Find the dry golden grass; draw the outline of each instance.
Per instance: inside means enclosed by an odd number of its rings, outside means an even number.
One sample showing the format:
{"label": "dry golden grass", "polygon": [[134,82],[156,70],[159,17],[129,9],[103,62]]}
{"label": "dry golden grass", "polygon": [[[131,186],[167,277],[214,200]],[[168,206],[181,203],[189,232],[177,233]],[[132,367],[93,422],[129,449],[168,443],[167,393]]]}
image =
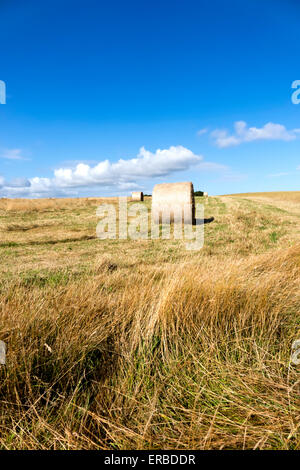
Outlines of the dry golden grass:
{"label": "dry golden grass", "polygon": [[287,191],[285,192],[265,192],[249,193],[245,193],[228,195],[228,196],[241,197],[252,197],[261,198],[272,199],[275,201],[287,201],[291,202],[300,203],[300,191]]}
{"label": "dry golden grass", "polygon": [[116,201],[116,198],[56,198],[34,199],[20,199],[16,198],[14,199],[0,198],[0,210],[10,211],[15,212],[19,212],[47,211],[51,210],[55,211],[58,210],[82,207],[92,206],[100,203],[105,201]]}
{"label": "dry golden grass", "polygon": [[296,214],[259,201],[249,201],[242,197],[222,197],[205,200],[207,217],[214,216],[216,221],[205,226],[205,247],[199,252],[187,253],[181,241],[102,241],[95,239],[95,210],[97,203],[82,202],[51,211],[47,205],[37,211],[19,210],[1,211],[0,251],[3,262],[0,273],[0,338],[8,344],[7,366],[0,369],[0,447],[4,449],[294,449],[300,449],[300,420],[299,369],[290,364],[291,343],[300,336],[300,264],[299,219]]}

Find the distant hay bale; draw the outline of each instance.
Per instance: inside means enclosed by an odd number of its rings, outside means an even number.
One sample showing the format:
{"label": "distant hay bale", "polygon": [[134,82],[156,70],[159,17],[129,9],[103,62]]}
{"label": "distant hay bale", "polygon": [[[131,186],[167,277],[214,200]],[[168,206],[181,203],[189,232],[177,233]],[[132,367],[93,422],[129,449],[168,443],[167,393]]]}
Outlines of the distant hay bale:
{"label": "distant hay bale", "polygon": [[204,192],[203,195],[203,197],[208,197],[208,193],[206,192]]}
{"label": "distant hay bale", "polygon": [[132,200],[135,201],[143,201],[144,199],[144,197],[143,192],[132,192]]}
{"label": "distant hay bale", "polygon": [[195,220],[195,204],[193,183],[189,182],[182,182],[180,183],[156,184],[153,189],[152,200],[152,220],[156,223],[161,223],[164,214],[169,214],[170,221],[179,222],[183,220],[185,224],[193,224]]}

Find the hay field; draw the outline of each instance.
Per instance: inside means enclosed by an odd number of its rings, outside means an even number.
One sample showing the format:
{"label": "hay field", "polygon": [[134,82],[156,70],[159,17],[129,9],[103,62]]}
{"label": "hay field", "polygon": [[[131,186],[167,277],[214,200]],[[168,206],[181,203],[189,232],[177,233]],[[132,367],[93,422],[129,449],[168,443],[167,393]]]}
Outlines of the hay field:
{"label": "hay field", "polygon": [[273,199],[271,200],[280,201],[291,202],[300,203],[300,191],[289,191],[285,192],[265,192],[247,193],[237,194],[227,195],[229,196],[240,197],[253,198]]}
{"label": "hay field", "polygon": [[214,222],[205,225],[205,246],[198,252],[186,252],[183,241],[169,240],[138,241],[98,240],[95,235],[97,199],[23,201],[0,200],[0,338],[8,344],[7,365],[0,368],[0,449],[300,449],[300,395],[299,368],[290,364],[291,343],[300,337],[300,198],[293,193],[271,196],[266,194],[211,197],[205,200],[205,217],[215,217]]}

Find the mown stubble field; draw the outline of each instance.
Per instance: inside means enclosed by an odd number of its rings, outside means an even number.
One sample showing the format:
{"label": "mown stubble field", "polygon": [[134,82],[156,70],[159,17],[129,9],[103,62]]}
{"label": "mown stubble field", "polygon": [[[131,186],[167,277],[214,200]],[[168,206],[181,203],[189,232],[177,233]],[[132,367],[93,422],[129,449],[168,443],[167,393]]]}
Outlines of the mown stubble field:
{"label": "mown stubble field", "polygon": [[182,241],[168,240],[98,240],[95,233],[97,199],[25,201],[0,200],[0,339],[8,343],[7,365],[0,368],[0,449],[300,449],[300,395],[299,368],[290,364],[291,345],[300,335],[300,193],[263,194],[211,197],[205,200],[205,217],[215,217],[214,222],[205,225],[205,242],[203,250],[187,252]]}

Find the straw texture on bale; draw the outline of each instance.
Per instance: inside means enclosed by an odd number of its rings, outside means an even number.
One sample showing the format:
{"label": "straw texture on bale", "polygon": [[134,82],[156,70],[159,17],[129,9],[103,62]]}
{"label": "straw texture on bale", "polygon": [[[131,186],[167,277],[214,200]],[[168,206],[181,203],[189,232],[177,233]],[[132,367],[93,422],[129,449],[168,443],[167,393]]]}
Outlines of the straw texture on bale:
{"label": "straw texture on bale", "polygon": [[132,200],[135,201],[143,201],[144,199],[144,197],[143,192],[132,192]]}
{"label": "straw texture on bale", "polygon": [[154,186],[152,196],[152,220],[156,223],[161,223],[164,214],[169,214],[170,218],[170,221],[179,222],[183,220],[185,224],[193,224],[195,220],[195,204],[193,183],[189,182],[182,182],[178,183],[170,183],[158,184]]}

